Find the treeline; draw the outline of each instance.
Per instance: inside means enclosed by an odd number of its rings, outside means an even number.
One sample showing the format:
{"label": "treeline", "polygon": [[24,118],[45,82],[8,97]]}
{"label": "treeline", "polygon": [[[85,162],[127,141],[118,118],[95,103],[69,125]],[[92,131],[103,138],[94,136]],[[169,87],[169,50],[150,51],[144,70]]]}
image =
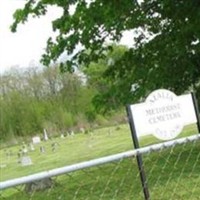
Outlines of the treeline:
{"label": "treeline", "polygon": [[55,67],[45,68],[43,71],[39,70],[35,67],[29,68],[23,71],[15,69],[13,69],[1,76],[0,83],[0,112],[1,116],[0,127],[1,140],[9,139],[15,137],[20,136],[24,137],[42,133],[44,128],[50,133],[54,134],[70,130],[77,131],[81,128],[88,129],[94,126],[104,125],[110,123],[112,120],[110,115],[109,120],[104,116],[96,112],[94,105],[92,104],[92,100],[96,93],[96,87],[86,84],[86,79],[79,73],[60,73],[59,68],[54,66]]}

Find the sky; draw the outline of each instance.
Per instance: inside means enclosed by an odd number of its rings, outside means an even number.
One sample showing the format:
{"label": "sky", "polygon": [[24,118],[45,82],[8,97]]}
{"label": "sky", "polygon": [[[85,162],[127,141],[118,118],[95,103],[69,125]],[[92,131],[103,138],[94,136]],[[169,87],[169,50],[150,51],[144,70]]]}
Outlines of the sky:
{"label": "sky", "polygon": [[24,25],[20,25],[15,34],[10,31],[10,26],[13,22],[13,18],[12,16],[15,10],[19,8],[22,8],[26,1],[22,0],[0,0],[0,72],[2,73],[9,69],[10,67],[15,66],[26,67],[34,61],[35,63],[39,63],[41,56],[44,51],[46,46],[46,42],[49,36],[54,35],[51,26],[51,21],[60,15],[61,11],[57,8],[50,8],[46,16],[40,18],[32,18]]}
{"label": "sky", "polygon": [[[24,0],[0,0],[0,72],[1,74],[8,70],[14,66],[18,66],[21,68],[31,66],[31,62],[32,63],[38,64],[41,56],[45,49],[47,39],[54,34],[51,25],[51,21],[55,19],[60,16],[61,12],[60,8],[54,7],[49,7],[48,11],[46,15],[39,18],[30,18],[28,22],[25,23],[25,25],[19,25],[16,33],[12,33],[10,30],[10,26],[13,21],[13,14],[16,9],[22,8],[26,1]],[[130,39],[131,33],[129,32],[125,32],[120,44],[130,44],[129,37]]]}

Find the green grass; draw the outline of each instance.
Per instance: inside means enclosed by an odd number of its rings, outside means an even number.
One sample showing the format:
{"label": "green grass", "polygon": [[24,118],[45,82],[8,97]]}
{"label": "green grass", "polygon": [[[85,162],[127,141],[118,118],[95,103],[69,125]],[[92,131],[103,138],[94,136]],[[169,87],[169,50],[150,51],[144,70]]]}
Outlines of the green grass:
{"label": "green grass", "polygon": [[[30,156],[34,165],[23,167],[17,163],[17,153],[20,147],[21,146],[16,146],[9,148],[13,153],[15,155],[8,159],[5,154],[4,149],[0,150],[0,164],[6,164],[7,167],[1,169],[1,174],[0,181],[14,178],[42,171],[56,168],[61,167],[79,162],[94,159],[100,157],[122,152],[129,150],[133,148],[131,136],[130,131],[128,125],[122,125],[118,127],[112,127],[100,129],[95,130],[92,135],[86,134],[78,134],[73,137],[65,138],[63,139],[59,138],[55,138],[53,141],[49,140],[41,144],[35,145],[35,151],[29,152],[29,156]],[[59,145],[56,152],[52,152],[51,144],[56,141]],[[46,150],[44,154],[41,154],[39,149],[41,145],[45,147]],[[111,134],[108,133],[111,132]]]}
{"label": "green grass", "polygon": [[[51,189],[35,193],[31,195],[23,192],[19,192],[13,188],[4,190],[1,194],[8,200],[21,199],[19,200],[33,199],[38,200],[46,199],[51,200],[60,199],[58,200],[72,199],[87,200],[85,199],[97,200],[101,199],[106,200],[116,199],[123,200],[133,199],[138,200],[143,199],[143,196],[135,158],[131,158],[103,165],[99,167],[95,167],[80,171],[70,173],[70,176],[62,175],[55,178],[55,186]],[[130,131],[128,125],[121,125],[123,126],[107,128],[96,130],[92,136],[81,134],[74,136],[74,138],[56,139],[60,146],[57,152],[53,153],[50,147],[52,142],[50,141],[44,143],[47,152],[44,154],[39,154],[39,145],[36,150],[30,154],[34,164],[31,166],[23,167],[16,163],[16,159],[7,160],[4,154],[4,150],[0,150],[1,162],[7,164],[7,167],[1,169],[1,180],[3,180],[26,175],[45,170],[63,166],[91,159],[129,150],[133,149]],[[156,200],[191,200],[200,199],[200,192],[199,188],[200,184],[200,159],[199,142],[195,143],[183,145],[159,152],[155,152],[143,156],[143,159],[147,176],[151,199]],[[150,136],[141,139],[141,145],[145,146],[159,141]],[[183,131],[180,137],[196,133],[196,127],[190,126]],[[17,151],[18,147],[12,147],[12,152]],[[109,129],[112,129],[112,134],[108,135]],[[21,191],[23,191],[23,187],[20,186]]]}

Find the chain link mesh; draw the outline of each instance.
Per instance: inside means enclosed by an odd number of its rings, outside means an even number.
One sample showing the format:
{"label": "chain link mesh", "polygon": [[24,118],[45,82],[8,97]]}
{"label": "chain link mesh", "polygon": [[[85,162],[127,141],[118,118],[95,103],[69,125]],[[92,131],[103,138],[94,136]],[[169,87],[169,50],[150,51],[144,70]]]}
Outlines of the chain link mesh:
{"label": "chain link mesh", "polygon": [[[122,158],[119,160],[75,171],[44,179],[41,181],[36,181],[33,183],[27,183],[4,189],[0,191],[0,199],[13,200],[38,200],[42,199],[55,200],[115,200],[128,200],[132,199],[136,200],[140,200],[144,199],[138,168],[135,156],[127,158]],[[195,200],[200,199],[200,142],[198,138],[194,140],[180,144],[175,142],[170,147],[162,146],[157,150],[156,150],[150,146],[148,151],[143,154],[139,149],[136,153],[142,155],[143,163],[145,171],[147,183],[150,194],[150,199],[155,200]]]}

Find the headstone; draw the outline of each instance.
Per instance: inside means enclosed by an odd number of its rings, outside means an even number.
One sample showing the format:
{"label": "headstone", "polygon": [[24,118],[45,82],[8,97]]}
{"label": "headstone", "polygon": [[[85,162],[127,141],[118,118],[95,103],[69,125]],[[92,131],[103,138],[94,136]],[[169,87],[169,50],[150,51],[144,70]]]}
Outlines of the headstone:
{"label": "headstone", "polygon": [[21,165],[24,166],[32,165],[32,161],[30,157],[28,156],[23,156],[21,159]]}
{"label": "headstone", "polygon": [[41,142],[41,140],[39,136],[36,136],[32,138],[32,140],[33,144],[37,144]]}
{"label": "headstone", "polygon": [[63,139],[64,138],[64,134],[60,134],[62,135],[59,137]]}
{"label": "headstone", "polygon": [[28,152],[28,150],[26,145],[23,141],[22,150],[23,155],[26,155]]}
{"label": "headstone", "polygon": [[69,130],[71,131],[67,132],[67,137],[73,138],[74,137],[74,133],[73,130]]}
{"label": "headstone", "polygon": [[44,146],[40,146],[40,153],[45,153],[45,147]]}
{"label": "headstone", "polygon": [[20,148],[17,154],[18,159],[18,163],[22,162],[21,161],[22,155],[22,150]]}
{"label": "headstone", "polygon": [[30,143],[29,146],[30,150],[33,151],[35,150],[33,143]]}
{"label": "headstone", "polygon": [[20,160],[22,156],[22,150],[20,148],[17,154],[17,156]]}
{"label": "headstone", "polygon": [[74,135],[74,131],[72,130],[70,134],[73,138]]}
{"label": "headstone", "polygon": [[48,139],[48,137],[46,129],[44,129],[44,140],[47,141]]}
{"label": "headstone", "polygon": [[70,137],[70,133],[71,132],[67,131],[67,137]]}
{"label": "headstone", "polygon": [[55,152],[57,149],[59,144],[56,142],[55,142],[51,144],[52,150],[52,152]]}

